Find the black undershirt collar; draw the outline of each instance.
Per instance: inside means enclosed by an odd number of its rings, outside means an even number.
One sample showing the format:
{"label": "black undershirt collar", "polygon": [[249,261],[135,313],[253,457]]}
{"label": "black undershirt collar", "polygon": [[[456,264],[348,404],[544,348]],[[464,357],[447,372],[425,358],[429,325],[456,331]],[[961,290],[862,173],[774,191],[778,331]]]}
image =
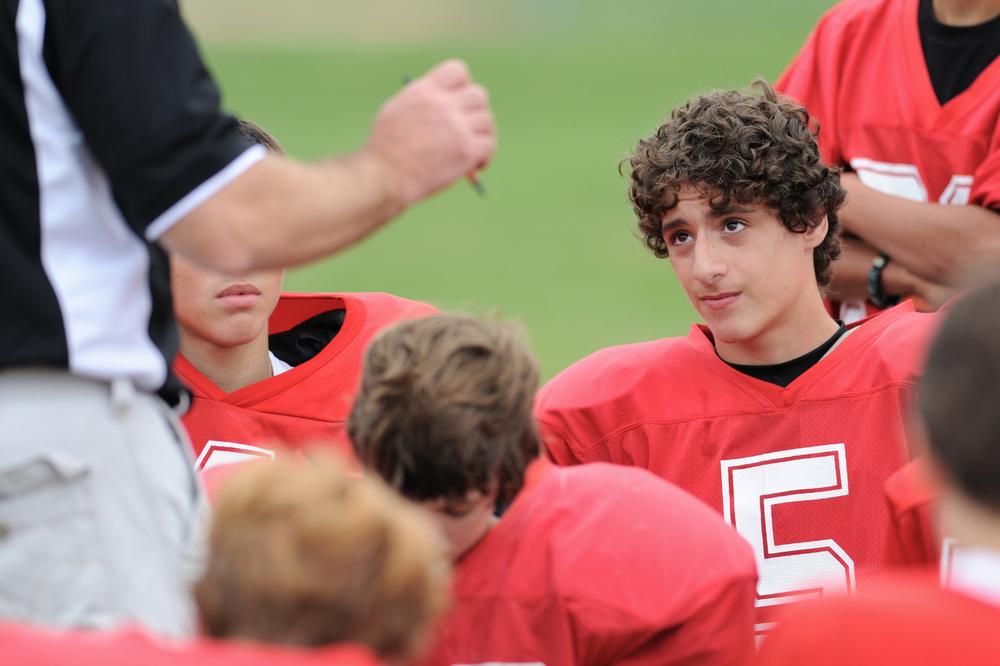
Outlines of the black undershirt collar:
{"label": "black undershirt collar", "polygon": [[932,0],[920,0],[918,15],[918,26],[922,48],[929,76],[938,101],[942,105],[967,89],[975,80],[1000,54],[1000,16],[980,24],[969,26],[950,26],[939,22],[934,13]]}
{"label": "black undershirt collar", "polygon": [[748,365],[731,363],[722,359],[729,366],[742,373],[760,380],[777,385],[784,388],[820,361],[846,332],[846,326],[838,320],[839,328],[829,339],[813,350],[796,358],[778,364],[762,365]]}

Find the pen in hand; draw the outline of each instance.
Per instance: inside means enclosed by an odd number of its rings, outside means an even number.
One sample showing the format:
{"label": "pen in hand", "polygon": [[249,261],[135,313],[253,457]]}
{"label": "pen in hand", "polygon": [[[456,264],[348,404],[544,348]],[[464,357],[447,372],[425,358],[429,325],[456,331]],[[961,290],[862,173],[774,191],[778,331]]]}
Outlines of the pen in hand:
{"label": "pen in hand", "polygon": [[[466,179],[480,197],[486,197],[486,189],[485,187],[479,178],[477,171],[473,169],[466,174]],[[404,74],[402,77],[402,82],[404,86],[412,81],[412,77]]]}

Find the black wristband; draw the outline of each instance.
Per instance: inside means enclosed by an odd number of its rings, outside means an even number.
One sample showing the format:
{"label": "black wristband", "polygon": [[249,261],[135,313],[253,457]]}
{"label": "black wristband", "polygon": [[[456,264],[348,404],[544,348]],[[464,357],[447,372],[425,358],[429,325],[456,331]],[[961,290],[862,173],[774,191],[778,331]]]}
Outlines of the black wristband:
{"label": "black wristband", "polygon": [[885,292],[882,278],[882,273],[884,269],[888,264],[890,260],[888,255],[881,253],[873,258],[871,267],[868,273],[867,289],[869,301],[878,308],[883,309],[890,307],[898,303],[900,299],[899,296],[893,296],[889,295]]}

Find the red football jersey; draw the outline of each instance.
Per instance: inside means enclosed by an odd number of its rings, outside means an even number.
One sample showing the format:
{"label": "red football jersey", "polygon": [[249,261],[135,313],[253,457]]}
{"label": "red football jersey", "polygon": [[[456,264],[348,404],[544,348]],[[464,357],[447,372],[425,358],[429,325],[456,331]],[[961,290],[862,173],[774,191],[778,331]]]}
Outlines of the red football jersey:
{"label": "red football jersey", "polygon": [[560,469],[541,459],[528,468],[525,485],[498,523],[456,564],[453,610],[440,626],[435,646],[423,666],[506,663],[593,666],[612,664],[744,664],[753,653],[754,587],[756,579],[753,552],[712,510],[688,494],[644,471],[600,464]]}
{"label": "red football jersey", "polygon": [[202,640],[188,643],[156,639],[136,630],[113,632],[60,632],[14,624],[0,624],[0,652],[4,664],[39,666],[337,666],[376,666],[379,662],[365,649],[352,646],[339,646],[309,650],[254,644]]}
{"label": "red football jersey", "polygon": [[970,203],[1000,209],[1000,58],[989,65],[967,89],[943,105],[938,102],[926,66],[918,30],[918,0],[847,0],[831,8],[820,21],[799,54],[775,86],[801,103],[821,122],[820,147],[827,163],[852,166],[866,186],[913,200],[952,204]]}
{"label": "red football jersey", "polygon": [[182,419],[194,448],[199,471],[214,465],[260,457],[273,458],[276,443],[289,447],[319,442],[333,442],[339,451],[353,457],[345,432],[345,422],[351,408],[360,375],[364,350],[370,339],[382,328],[401,320],[430,314],[437,311],[429,305],[381,293],[327,294],[286,293],[282,295],[269,321],[269,332],[273,334],[286,330],[318,314],[337,309],[345,309],[344,323],[330,342],[311,359],[283,373],[227,394],[178,353],[173,368],[193,393],[192,407]]}
{"label": "red football jersey", "polygon": [[938,493],[928,476],[922,459],[916,459],[889,477],[884,486],[886,498],[890,509],[891,519],[886,551],[886,564],[892,566],[924,566],[937,567],[940,561],[942,540],[937,534],[933,512]]}
{"label": "red football jersey", "polygon": [[915,393],[915,376],[936,316],[914,312],[908,302],[854,325],[830,353],[785,388],[749,377],[718,359],[708,329],[695,325],[688,336],[605,349],[575,364],[553,379],[538,395],[537,412],[549,454],[559,464],[601,461],[644,467],[692,493],[717,510],[749,541],[758,556],[758,602],[762,632],[768,628],[770,607],[827,593],[854,590],[857,573],[881,566],[889,515],[881,489],[886,478],[909,460],[904,414]]}
{"label": "red football jersey", "polygon": [[[864,184],[882,192],[917,201],[947,204],[973,204],[1000,209],[1000,58],[987,67],[967,89],[941,106],[937,99],[926,67],[918,27],[918,0],[845,0],[830,9],[818,24],[799,54],[775,85],[778,90],[800,101],[821,124],[819,142],[823,158],[830,164],[852,167]],[[846,322],[877,310],[869,302],[831,305]]]}
{"label": "red football jersey", "polygon": [[939,589],[930,577],[925,580],[886,580],[870,586],[856,597],[832,599],[797,606],[781,616],[781,625],[764,642],[757,663],[761,666],[840,666],[849,665],[910,666],[977,666],[1000,663],[1000,641],[996,635],[1000,622],[1000,608],[958,593]]}

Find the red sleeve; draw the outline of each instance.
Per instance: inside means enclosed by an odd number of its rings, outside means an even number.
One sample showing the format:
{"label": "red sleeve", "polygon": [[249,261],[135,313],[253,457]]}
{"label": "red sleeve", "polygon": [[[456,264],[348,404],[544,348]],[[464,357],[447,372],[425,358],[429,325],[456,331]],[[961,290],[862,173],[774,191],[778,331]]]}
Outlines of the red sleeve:
{"label": "red sleeve", "polygon": [[811,666],[843,666],[851,662],[842,660],[835,641],[842,619],[836,612],[810,604],[796,604],[795,613],[789,612],[771,633],[764,640],[753,666],[801,666],[807,664]]}
{"label": "red sleeve", "polygon": [[940,559],[940,539],[934,529],[932,511],[937,493],[927,476],[922,460],[917,459],[888,478],[884,487],[886,499],[890,509],[891,520],[889,524],[885,560],[886,566],[937,566]]}
{"label": "red sleeve", "polygon": [[843,5],[837,5],[822,17],[799,53],[775,84],[777,90],[801,103],[819,123],[821,128],[819,140],[822,155],[827,164],[842,165],[846,163],[838,137],[839,131],[837,113],[842,73],[841,69],[851,42],[849,24],[844,16]]}
{"label": "red sleeve", "polygon": [[974,172],[972,191],[970,197],[971,203],[1000,212],[1000,123],[998,123],[991,141],[989,151],[985,159]]}
{"label": "red sleeve", "polygon": [[720,666],[740,666],[749,663],[755,652],[754,636],[755,610],[752,601],[755,595],[755,581],[747,579],[733,581],[720,591],[706,598],[702,607],[674,630],[660,632],[625,658],[613,662],[621,666],[652,666],[668,663],[674,666],[709,664]]}
{"label": "red sleeve", "polygon": [[579,464],[584,462],[577,457],[569,443],[568,438],[558,431],[551,425],[539,418],[538,421],[545,450],[550,460],[560,466],[565,466]]}

